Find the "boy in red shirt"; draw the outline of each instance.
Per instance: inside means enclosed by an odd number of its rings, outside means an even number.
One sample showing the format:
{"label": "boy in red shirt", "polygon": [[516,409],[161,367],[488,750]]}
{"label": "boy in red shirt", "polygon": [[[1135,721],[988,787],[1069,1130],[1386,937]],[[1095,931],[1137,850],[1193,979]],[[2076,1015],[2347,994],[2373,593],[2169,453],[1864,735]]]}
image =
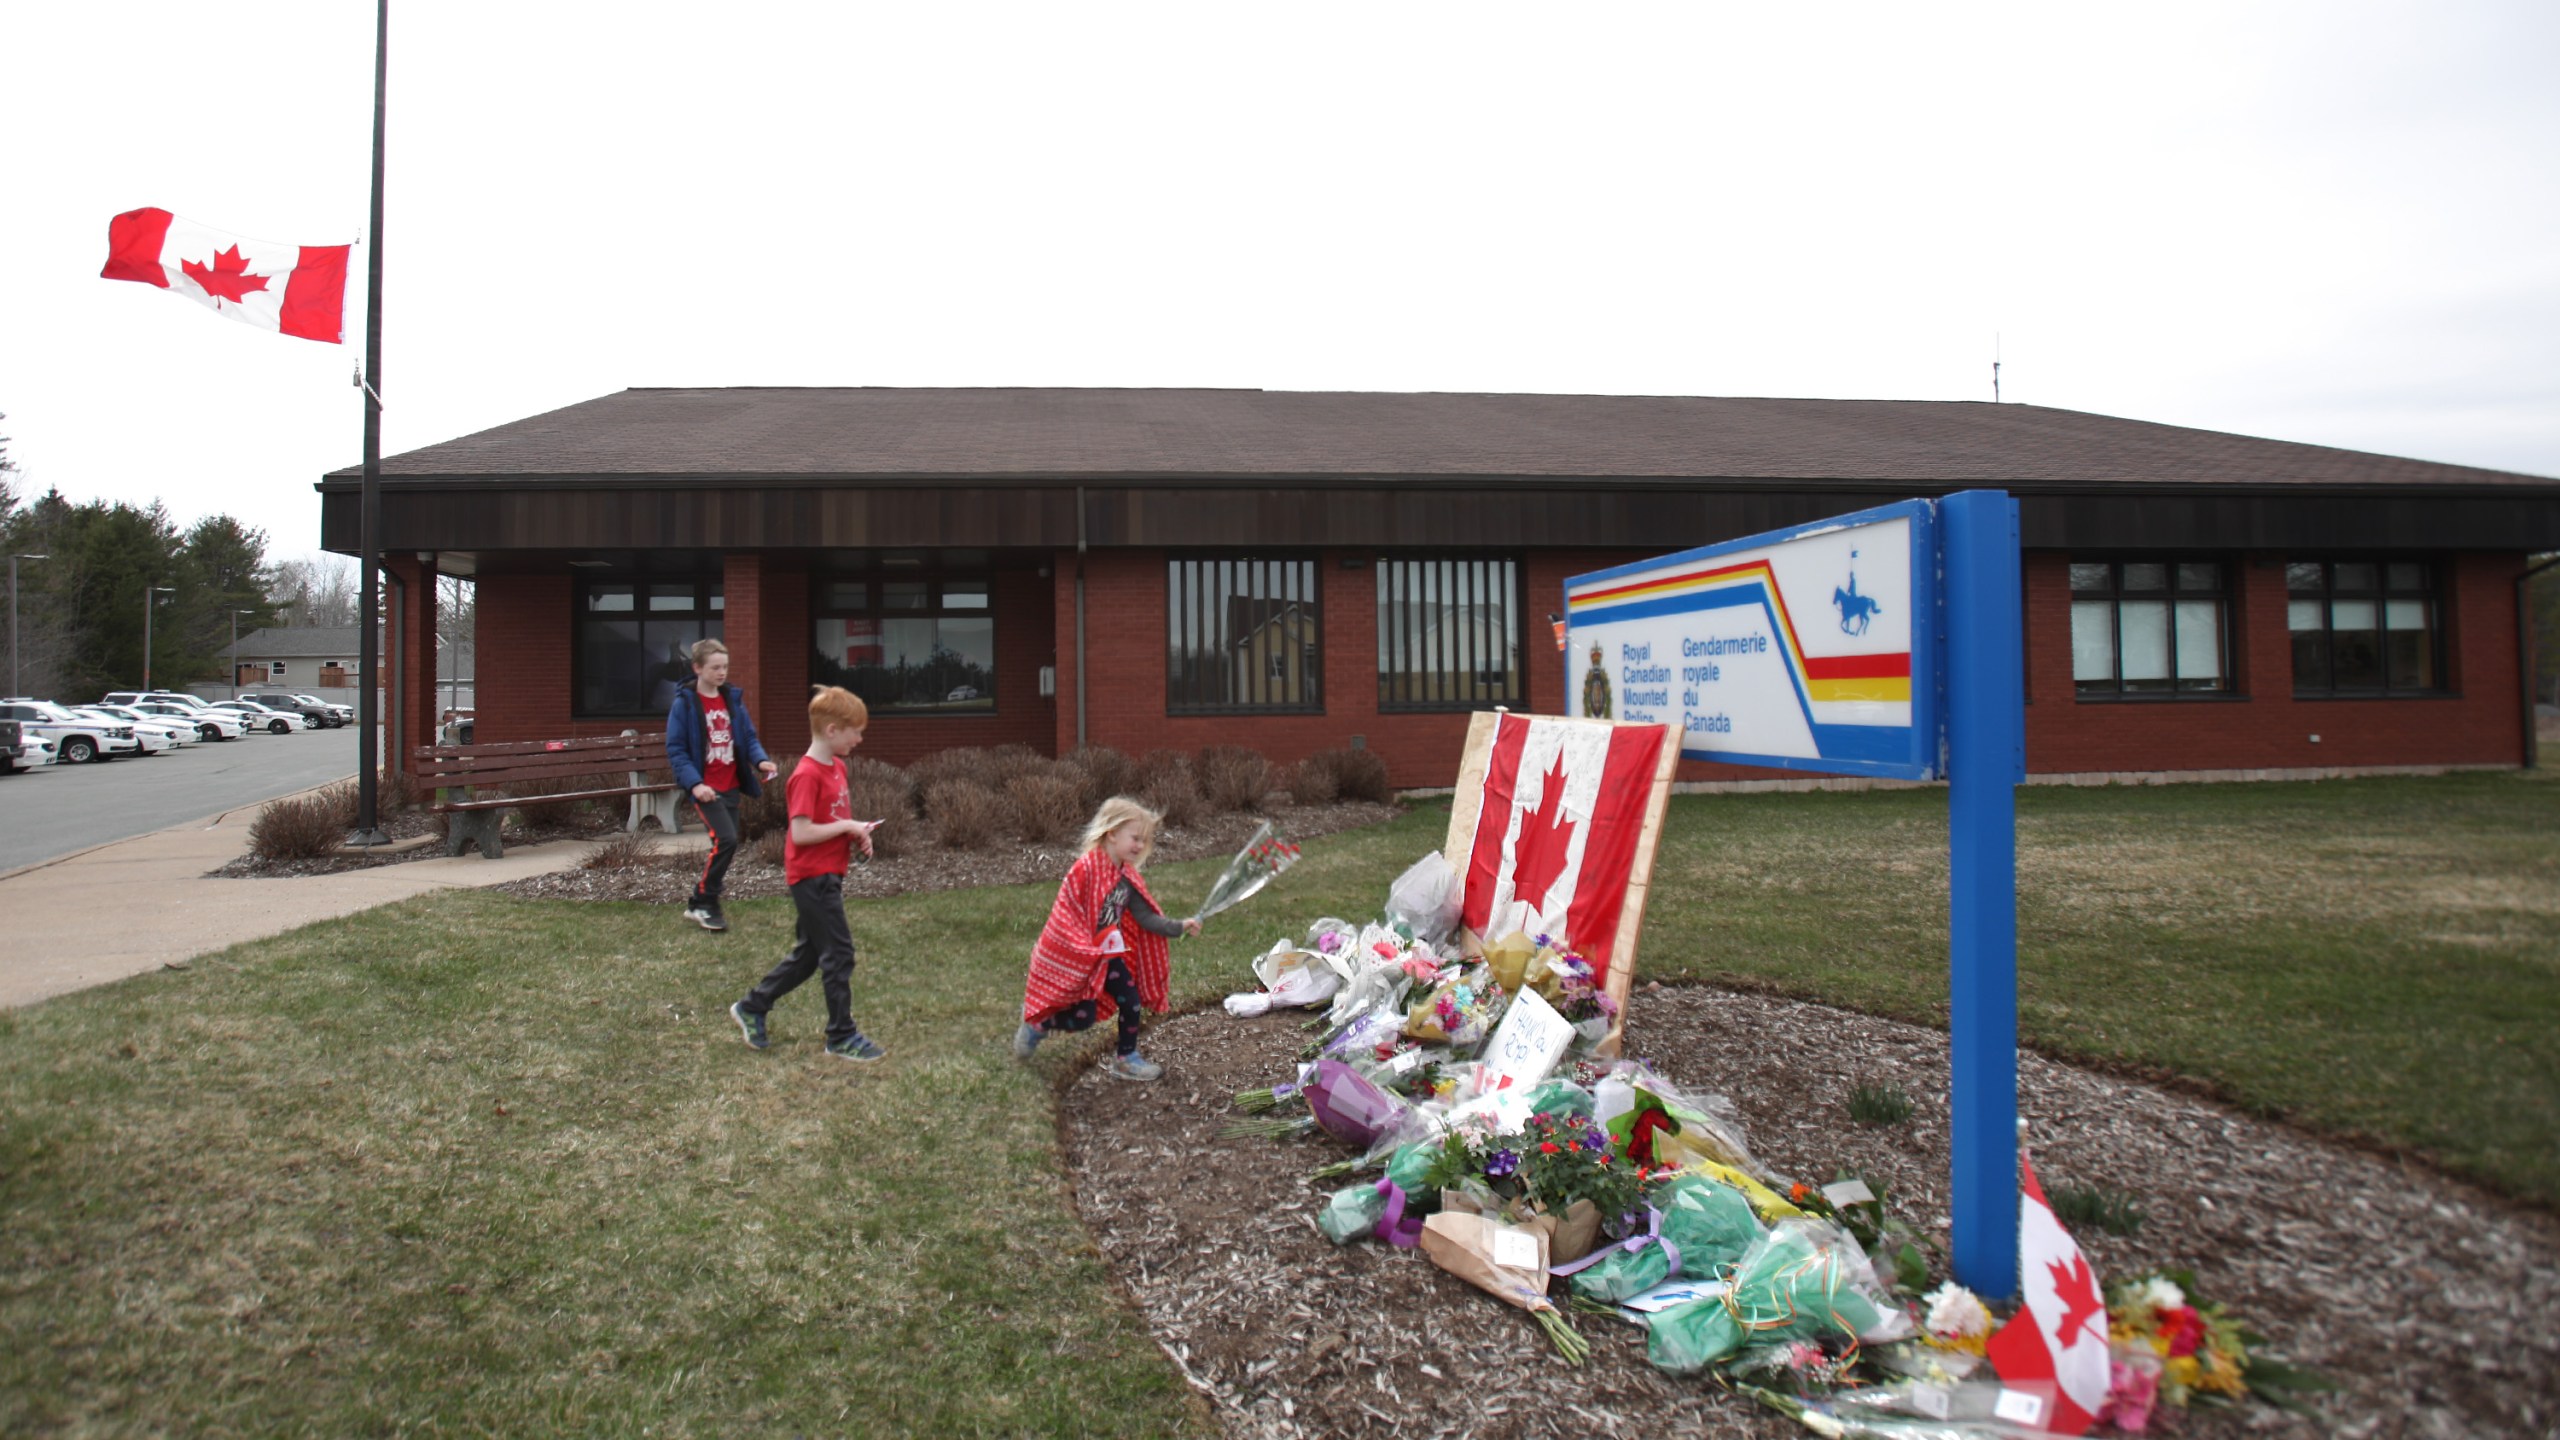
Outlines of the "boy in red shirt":
{"label": "boy in red shirt", "polygon": [[788,781],[785,874],[796,911],[795,943],[788,955],[730,1010],[751,1048],[767,1048],[766,1016],[776,1002],[815,973],[820,975],[827,1013],[827,1053],[860,1062],[881,1060],[885,1052],[857,1029],[850,1013],[850,981],[857,955],[843,907],[842,890],[852,847],[857,840],[866,856],[872,853],[871,831],[881,822],[851,818],[848,774],[841,757],[860,744],[868,717],[865,702],[843,689],[820,686],[808,707],[812,741]]}

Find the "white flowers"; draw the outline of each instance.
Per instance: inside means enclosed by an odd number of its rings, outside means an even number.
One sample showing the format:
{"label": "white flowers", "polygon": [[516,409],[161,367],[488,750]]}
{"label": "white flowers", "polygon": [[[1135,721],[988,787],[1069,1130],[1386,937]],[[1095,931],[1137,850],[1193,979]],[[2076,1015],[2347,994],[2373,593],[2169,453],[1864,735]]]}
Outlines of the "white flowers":
{"label": "white flowers", "polygon": [[1943,1340],[1963,1340],[1987,1337],[1992,1329],[1993,1317],[1982,1301],[1969,1289],[1950,1281],[1923,1298],[1928,1307],[1924,1324],[1930,1335]]}
{"label": "white flowers", "polygon": [[2186,1298],[2178,1285],[2163,1276],[2155,1275],[2146,1278],[2133,1288],[2130,1299],[2137,1305],[2157,1311],[2175,1309],[2186,1305]]}

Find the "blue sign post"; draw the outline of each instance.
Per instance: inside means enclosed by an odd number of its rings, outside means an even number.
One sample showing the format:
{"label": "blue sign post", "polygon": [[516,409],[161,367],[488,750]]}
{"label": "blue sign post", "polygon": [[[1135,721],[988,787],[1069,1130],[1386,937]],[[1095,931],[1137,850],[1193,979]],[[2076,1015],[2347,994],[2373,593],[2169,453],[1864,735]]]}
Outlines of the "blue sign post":
{"label": "blue sign post", "polygon": [[1675,724],[1685,758],[1816,771],[1949,782],[1953,1261],[1958,1280],[1987,1297],[2018,1291],[2014,787],[2024,779],[2023,694],[2017,506],[2004,491],[1967,491],[1934,502],[1910,501],[1568,579],[1565,714]]}

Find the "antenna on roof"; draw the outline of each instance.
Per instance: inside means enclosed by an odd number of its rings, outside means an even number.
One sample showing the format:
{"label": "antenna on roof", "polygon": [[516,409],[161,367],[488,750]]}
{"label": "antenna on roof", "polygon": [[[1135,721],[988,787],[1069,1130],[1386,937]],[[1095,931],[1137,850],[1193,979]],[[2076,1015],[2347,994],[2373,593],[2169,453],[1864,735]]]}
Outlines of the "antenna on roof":
{"label": "antenna on roof", "polygon": [[2000,399],[1999,389],[2000,355],[2000,333],[1995,331],[1995,356],[1992,368],[1992,383],[1994,403],[1999,403]]}

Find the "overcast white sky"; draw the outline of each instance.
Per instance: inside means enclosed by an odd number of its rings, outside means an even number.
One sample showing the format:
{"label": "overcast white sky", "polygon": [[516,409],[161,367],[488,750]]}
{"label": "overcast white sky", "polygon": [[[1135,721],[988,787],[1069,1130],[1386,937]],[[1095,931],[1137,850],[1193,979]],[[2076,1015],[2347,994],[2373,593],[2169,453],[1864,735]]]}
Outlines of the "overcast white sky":
{"label": "overcast white sky", "polygon": [[[764,384],[1209,386],[1987,399],[1996,335],[2006,399],[2560,476],[2560,7],[2547,0],[2079,5],[922,5],[396,0],[391,21],[384,450],[393,454],[631,386]],[[98,280],[110,215],[147,204],[247,236],[312,245],[355,239],[366,221],[374,7],[365,0],[272,0],[236,11],[191,0],[0,6],[0,270],[13,284],[0,341],[0,430],[34,490],[169,504],[181,523],[220,510],[267,530],[277,559],[317,546],[316,476],[360,459],[361,249],[341,348],[260,332],[148,287]]]}

